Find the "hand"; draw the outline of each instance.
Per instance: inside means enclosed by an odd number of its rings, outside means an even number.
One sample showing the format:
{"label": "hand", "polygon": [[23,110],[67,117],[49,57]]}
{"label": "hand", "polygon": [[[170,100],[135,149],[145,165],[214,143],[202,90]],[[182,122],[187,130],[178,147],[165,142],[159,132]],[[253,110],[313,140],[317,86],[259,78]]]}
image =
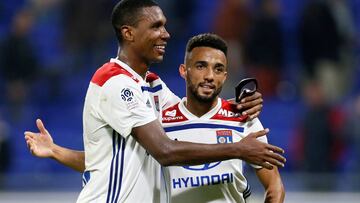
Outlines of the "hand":
{"label": "hand", "polygon": [[36,122],[37,128],[38,128],[40,132],[36,133],[28,131],[25,132],[25,139],[28,147],[31,153],[35,156],[42,158],[51,158],[54,156],[53,147],[54,145],[53,140],[51,136],[47,130],[45,128],[41,120],[37,118]]}
{"label": "hand", "polygon": [[244,110],[242,114],[244,115],[248,115],[250,120],[254,119],[254,118],[258,117],[262,109],[263,105],[262,106],[263,101],[261,93],[257,92],[250,96],[248,96],[242,99],[240,104],[237,104],[237,109],[240,110]]}
{"label": "hand", "polygon": [[241,153],[241,159],[249,163],[261,166],[268,169],[272,169],[274,166],[283,167],[286,160],[281,154],[283,154],[284,150],[278,147],[257,140],[257,138],[265,135],[269,132],[269,128],[264,130],[253,133],[251,133],[247,136],[238,142]]}

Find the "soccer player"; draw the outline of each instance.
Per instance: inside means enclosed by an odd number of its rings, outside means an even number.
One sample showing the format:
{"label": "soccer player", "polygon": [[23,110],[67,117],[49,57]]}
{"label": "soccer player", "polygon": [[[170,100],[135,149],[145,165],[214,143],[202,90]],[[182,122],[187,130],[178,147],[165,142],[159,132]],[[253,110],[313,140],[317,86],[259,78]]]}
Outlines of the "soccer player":
{"label": "soccer player", "polygon": [[[276,166],[282,166],[286,159],[278,153],[284,153],[281,148],[260,142],[255,138],[266,134],[266,130],[256,132],[236,143],[226,145],[218,144],[198,144],[172,140],[167,137],[158,119],[163,108],[174,105],[179,100],[156,75],[148,72],[149,64],[162,61],[165,51],[166,43],[170,36],[165,27],[166,19],[158,5],[151,0],[122,0],[113,9],[112,22],[121,48],[116,59],[112,59],[96,71],[89,85],[85,100],[83,116],[84,140],[85,154],[77,151],[67,151],[63,148],[53,146],[47,155],[63,163],[76,169],[85,169],[84,180],[86,184],[79,195],[78,202],[159,202],[159,163],[163,166],[200,164],[229,159],[242,159],[269,168]],[[31,151],[37,155],[39,137],[32,133],[27,131],[26,139]],[[38,126],[42,135],[46,132],[41,122],[37,121]]]}
{"label": "soccer player", "polygon": [[[235,105],[218,97],[227,76],[227,45],[219,36],[212,34],[201,34],[190,39],[187,45],[184,63],[179,67],[180,75],[186,80],[186,98],[175,105],[164,110],[162,114],[162,124],[168,136],[174,140],[209,144],[228,143],[238,142],[249,134],[263,129],[262,125],[257,118],[247,122],[247,116],[243,116],[240,111],[236,109]],[[236,202],[243,203],[250,194],[250,189],[242,172],[242,161],[238,159],[229,159],[231,160],[220,161],[193,166],[171,166],[163,168],[169,202],[175,203],[192,202],[202,203],[209,202],[225,203]],[[266,191],[265,202],[283,202],[285,193],[277,167],[270,170],[254,165],[257,174]],[[267,142],[266,136],[258,137],[262,142]]]}

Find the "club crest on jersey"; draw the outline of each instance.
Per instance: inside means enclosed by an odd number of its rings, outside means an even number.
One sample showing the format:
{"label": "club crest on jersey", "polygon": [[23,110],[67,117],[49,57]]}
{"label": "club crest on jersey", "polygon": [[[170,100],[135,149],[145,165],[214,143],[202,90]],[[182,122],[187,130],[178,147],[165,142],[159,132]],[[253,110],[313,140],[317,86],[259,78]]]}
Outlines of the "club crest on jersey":
{"label": "club crest on jersey", "polygon": [[159,98],[158,96],[154,96],[154,101],[155,107],[158,112],[160,111]]}
{"label": "club crest on jersey", "polygon": [[216,132],[217,142],[218,144],[233,143],[232,132],[231,130],[217,130]]}

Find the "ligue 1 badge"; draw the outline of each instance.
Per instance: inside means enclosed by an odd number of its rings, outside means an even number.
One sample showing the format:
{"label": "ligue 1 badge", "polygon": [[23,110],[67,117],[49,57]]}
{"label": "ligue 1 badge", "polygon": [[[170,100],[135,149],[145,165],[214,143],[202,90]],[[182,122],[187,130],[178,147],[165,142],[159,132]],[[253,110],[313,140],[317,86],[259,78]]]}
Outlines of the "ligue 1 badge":
{"label": "ligue 1 badge", "polygon": [[129,102],[133,100],[134,95],[132,91],[128,88],[124,88],[123,90],[122,88],[121,95],[122,100],[127,101],[125,102]]}

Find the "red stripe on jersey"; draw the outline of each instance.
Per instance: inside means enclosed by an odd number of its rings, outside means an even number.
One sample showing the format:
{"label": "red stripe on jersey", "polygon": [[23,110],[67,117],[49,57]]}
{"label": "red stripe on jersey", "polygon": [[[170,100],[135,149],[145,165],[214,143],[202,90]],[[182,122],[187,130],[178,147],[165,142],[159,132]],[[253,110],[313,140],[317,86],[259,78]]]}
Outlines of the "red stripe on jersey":
{"label": "red stripe on jersey", "polygon": [[149,71],[146,76],[146,82],[150,83],[160,78],[159,77],[158,75],[154,73]]}
{"label": "red stripe on jersey", "polygon": [[168,108],[162,112],[162,123],[169,123],[180,122],[188,120],[181,112],[179,109],[179,103],[178,103],[173,106]]}
{"label": "red stripe on jersey", "polygon": [[222,100],[222,105],[220,109],[211,119],[221,120],[230,121],[242,122],[246,122],[246,121],[248,117],[246,114],[245,116],[241,115],[242,112],[236,108],[236,104],[231,103],[225,100]]}
{"label": "red stripe on jersey", "polygon": [[117,63],[109,62],[110,63],[106,63],[100,68],[96,71],[91,80],[91,82],[92,82],[100,86],[103,86],[111,77],[116,76],[122,74],[128,76],[134,80],[135,82],[139,82],[139,80],[135,78],[132,74],[118,64]]}

